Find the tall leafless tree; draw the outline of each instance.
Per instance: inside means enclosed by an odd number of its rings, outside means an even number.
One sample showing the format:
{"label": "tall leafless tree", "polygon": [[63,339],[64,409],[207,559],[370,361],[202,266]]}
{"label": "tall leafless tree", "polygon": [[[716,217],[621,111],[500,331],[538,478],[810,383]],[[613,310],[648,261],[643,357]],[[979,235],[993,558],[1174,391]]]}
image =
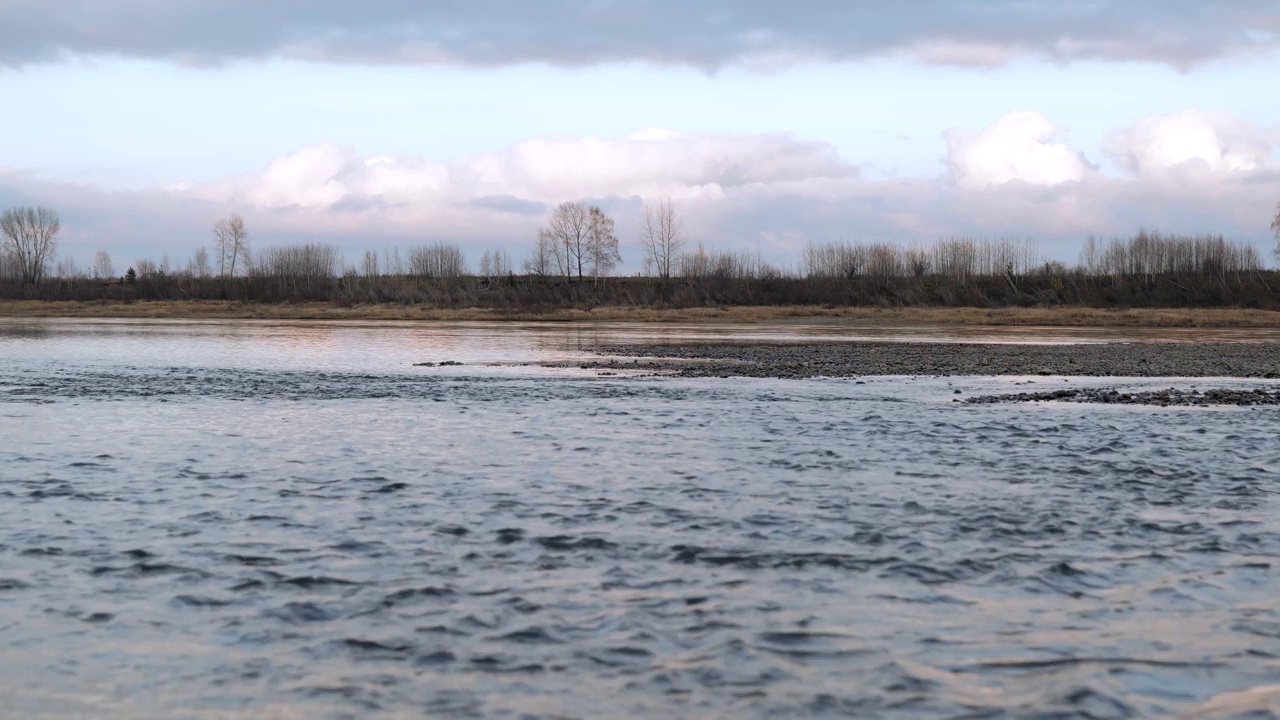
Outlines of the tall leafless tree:
{"label": "tall leafless tree", "polygon": [[248,235],[244,221],[240,215],[233,214],[216,222],[213,229],[215,237],[215,249],[218,255],[219,274],[223,277],[234,276],[238,260],[248,253]]}
{"label": "tall leafless tree", "polygon": [[115,277],[114,269],[110,255],[105,251],[101,250],[96,253],[94,262],[93,271],[95,278],[101,280],[110,279]]}
{"label": "tall leafless tree", "polygon": [[503,248],[498,248],[492,251],[486,249],[481,257],[479,270],[481,276],[491,281],[512,274],[512,266],[509,254]]}
{"label": "tall leafless tree", "polygon": [[663,199],[652,205],[646,203],[643,210],[643,220],[641,236],[646,255],[645,259],[646,265],[652,265],[661,279],[665,281],[671,277],[673,265],[684,245],[683,223],[669,199]]}
{"label": "tall leafless tree", "polygon": [[498,248],[493,252],[492,259],[492,269],[495,277],[511,276],[514,271],[511,254],[502,248]]}
{"label": "tall leafless tree", "polygon": [[599,208],[594,206],[589,209],[588,218],[588,256],[592,275],[598,283],[600,279],[609,276],[622,260],[619,250],[619,241],[615,234],[615,221]]}
{"label": "tall leafless tree", "polygon": [[546,228],[539,231],[536,247],[530,256],[523,261],[523,269],[526,275],[545,277],[557,272],[564,273],[556,264],[555,242]]}
{"label": "tall leafless tree", "polygon": [[556,261],[557,265],[566,277],[572,277],[575,271],[579,279],[583,278],[591,259],[590,247],[591,219],[590,211],[586,205],[580,202],[566,202],[560,204],[553,213],[546,228],[539,233],[540,241],[545,242]]}
{"label": "tall leafless tree", "polygon": [[57,211],[44,207],[11,208],[0,215],[0,237],[4,251],[16,265],[24,283],[37,286],[47,271],[48,262],[56,255],[56,236],[60,229],[60,221]]}
{"label": "tall leafless tree", "polygon": [[399,248],[384,249],[381,268],[384,274],[399,278],[407,274],[407,270],[401,255]]}
{"label": "tall leafless tree", "polygon": [[367,278],[375,278],[380,275],[379,266],[379,260],[377,251],[369,250],[364,253],[360,270],[360,274]]}
{"label": "tall leafless tree", "polygon": [[55,270],[54,276],[61,279],[75,279],[83,277],[85,274],[80,270],[78,265],[73,257],[67,256],[58,261]]}
{"label": "tall leafless tree", "polygon": [[191,276],[202,279],[207,278],[211,271],[208,253],[205,247],[201,246],[195,253],[189,265],[189,272]]}

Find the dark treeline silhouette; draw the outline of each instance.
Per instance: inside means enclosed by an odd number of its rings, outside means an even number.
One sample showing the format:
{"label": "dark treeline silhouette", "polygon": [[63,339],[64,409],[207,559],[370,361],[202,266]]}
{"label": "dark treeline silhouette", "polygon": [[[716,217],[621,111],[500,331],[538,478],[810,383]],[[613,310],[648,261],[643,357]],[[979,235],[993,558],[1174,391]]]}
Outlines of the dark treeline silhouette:
{"label": "dark treeline silhouette", "polygon": [[1142,232],[1128,239],[1088,240],[1076,265],[1042,260],[1033,242],[952,238],[913,248],[881,244],[833,243],[807,246],[796,271],[785,271],[747,251],[682,250],[670,260],[668,278],[661,271],[634,277],[579,277],[577,264],[525,262],[520,275],[502,250],[484,253],[479,274],[469,274],[461,248],[444,242],[364,256],[359,265],[347,265],[336,247],[313,243],[245,250],[236,275],[217,273],[217,265],[198,255],[183,269],[174,269],[166,262],[135,261],[121,279],[100,276],[113,263],[101,252],[91,273],[63,265],[37,285],[23,280],[23,269],[0,260],[0,298],[81,301],[229,300],[255,303],[328,302],[343,306],[386,303],[451,308],[493,308],[535,312],[558,309],[608,306],[673,307],[814,305],[1007,307],[1011,306],[1162,307],[1235,307],[1280,309],[1280,274],[1266,269],[1257,248],[1217,236],[1184,236]]}
{"label": "dark treeline silhouette", "polygon": [[[610,277],[622,259],[614,220],[597,206],[568,201],[556,207],[519,268],[503,248],[485,250],[473,275],[459,246],[444,242],[365,253],[354,265],[333,245],[304,243],[254,249],[245,221],[235,213],[213,224],[213,253],[201,246],[184,266],[138,258],[121,273],[106,251],[98,251],[90,268],[80,269],[70,257],[55,261],[60,224],[57,212],[47,208],[14,208],[0,213],[0,298],[63,301],[237,301],[251,303],[327,302],[344,306],[376,304],[424,305],[436,308],[489,308],[527,312],[606,306],[676,308],[761,305],[1006,307],[1010,306],[1159,307],[1234,307],[1280,309],[1280,276],[1268,269],[1255,246],[1216,235],[1172,235],[1143,231],[1129,238],[1087,239],[1075,265],[1044,259],[1033,242],[1022,240],[980,240],[958,237],[907,247],[884,243],[809,244],[794,270],[780,268],[747,251],[686,249],[685,227],[670,200],[645,205],[640,230],[645,272],[634,277]],[[1280,204],[1272,226],[1280,243]]]}

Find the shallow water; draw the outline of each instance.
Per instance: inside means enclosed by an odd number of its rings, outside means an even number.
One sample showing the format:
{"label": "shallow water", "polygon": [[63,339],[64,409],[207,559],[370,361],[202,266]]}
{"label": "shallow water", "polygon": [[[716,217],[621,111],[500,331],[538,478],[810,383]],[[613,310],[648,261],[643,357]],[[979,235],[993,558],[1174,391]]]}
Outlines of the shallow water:
{"label": "shallow water", "polygon": [[[963,405],[952,394],[1007,392],[1029,379],[710,380],[598,377],[582,371],[521,364],[578,358],[590,344],[643,333],[697,335],[697,327],[448,325],[0,321],[0,716],[65,718],[566,717],[1274,717],[1280,715],[1280,487],[1279,410]],[[463,367],[414,368],[412,362],[462,360]],[[1112,385],[1167,387],[1167,379]],[[1034,389],[1068,380],[1036,377]]]}

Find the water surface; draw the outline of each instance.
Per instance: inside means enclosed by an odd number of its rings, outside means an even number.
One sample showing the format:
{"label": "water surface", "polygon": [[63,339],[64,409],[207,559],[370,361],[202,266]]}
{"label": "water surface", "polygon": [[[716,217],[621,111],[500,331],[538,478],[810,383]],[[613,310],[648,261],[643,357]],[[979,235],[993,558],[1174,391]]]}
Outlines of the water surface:
{"label": "water surface", "polygon": [[[580,359],[592,344],[630,337],[760,336],[767,340],[867,334],[847,327],[420,324],[0,320],[0,695],[5,717],[251,718],[338,717],[1168,717],[1273,717],[1280,713],[1280,506],[1276,495],[1278,409],[1160,409],[1069,405],[975,406],[953,403],[954,393],[1003,392],[1032,379],[702,380],[612,377],[527,363]],[[1030,337],[1048,342],[1090,339],[1047,329]],[[1122,387],[1167,387],[1171,381],[1106,381]],[[464,361],[461,367],[417,368],[413,362]],[[1081,379],[1033,378],[1038,388]]]}

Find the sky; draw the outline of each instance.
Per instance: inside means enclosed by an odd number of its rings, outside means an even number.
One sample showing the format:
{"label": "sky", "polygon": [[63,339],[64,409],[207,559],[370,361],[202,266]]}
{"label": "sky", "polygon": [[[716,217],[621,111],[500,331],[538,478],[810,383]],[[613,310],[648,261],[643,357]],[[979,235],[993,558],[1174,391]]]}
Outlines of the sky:
{"label": "sky", "polygon": [[61,253],[87,265],[100,248],[122,266],[145,256],[181,264],[210,240],[213,222],[234,211],[245,217],[254,248],[308,240],[337,244],[353,263],[364,250],[442,241],[459,242],[474,265],[484,248],[504,247],[519,261],[556,204],[574,199],[597,203],[616,218],[626,273],[640,268],[639,227],[643,203],[669,197],[681,213],[690,245],[753,251],[787,267],[809,242],[857,241],[917,244],[955,235],[1036,240],[1047,257],[1072,261],[1086,236],[1123,236],[1141,229],[1220,233],[1271,250],[1270,224],[1280,193],[1280,6],[1272,0],[901,0],[892,4],[846,0],[437,0],[0,0],[0,207],[47,204],[62,215]]}

